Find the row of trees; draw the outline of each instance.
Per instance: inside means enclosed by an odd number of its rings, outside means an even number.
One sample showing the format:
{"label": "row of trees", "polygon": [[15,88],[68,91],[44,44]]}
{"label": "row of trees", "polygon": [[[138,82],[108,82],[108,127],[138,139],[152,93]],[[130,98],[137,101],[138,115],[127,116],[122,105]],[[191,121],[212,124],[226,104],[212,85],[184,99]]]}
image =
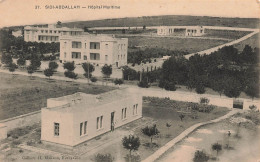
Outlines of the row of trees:
{"label": "row of trees", "polygon": [[155,48],[146,48],[145,50],[141,50],[129,52],[128,51],[128,55],[127,59],[128,63],[132,63],[134,65],[136,64],[141,65],[139,64],[149,62],[156,61],[156,59],[151,60],[153,59],[151,58],[160,58],[164,56],[175,56],[184,55],[188,53],[189,52],[176,51],[172,51],[167,49]]}
{"label": "row of trees", "polygon": [[162,88],[169,89],[170,86],[174,91],[174,85],[184,85],[190,90],[195,89],[197,93],[201,94],[205,92],[205,88],[207,87],[211,88],[216,91],[221,95],[224,94],[229,97],[238,97],[243,90],[248,96],[253,98],[258,97],[259,87],[259,71],[257,67],[257,62],[258,58],[259,50],[258,48],[252,49],[250,46],[246,45],[243,51],[240,54],[237,49],[232,46],[225,47],[209,55],[204,55],[202,56],[197,54],[189,58],[189,60],[182,57],[172,57],[163,63],[161,73],[159,86]]}

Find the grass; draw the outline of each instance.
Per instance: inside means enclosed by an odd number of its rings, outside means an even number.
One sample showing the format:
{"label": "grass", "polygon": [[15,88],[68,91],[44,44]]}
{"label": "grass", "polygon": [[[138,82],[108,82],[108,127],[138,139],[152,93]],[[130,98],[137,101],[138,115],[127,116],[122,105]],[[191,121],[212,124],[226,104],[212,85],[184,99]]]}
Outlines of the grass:
{"label": "grass", "polygon": [[182,51],[189,53],[197,52],[211,48],[228,42],[224,40],[215,40],[201,39],[187,38],[183,38],[163,37],[146,37],[136,36],[134,37],[128,37],[128,41],[129,47],[140,46],[142,47],[140,48],[163,48],[171,50]]}
{"label": "grass", "polygon": [[206,29],[205,31],[205,35],[203,36],[208,37],[220,38],[233,39],[238,39],[250,33],[251,32],[245,31],[234,31],[224,30],[220,30]]}
{"label": "grass", "polygon": [[9,118],[39,110],[43,107],[45,107],[47,103],[47,99],[50,98],[60,97],[66,95],[72,94],[78,92],[82,92],[90,94],[97,94],[108,91],[112,90],[115,88],[109,87],[91,85],[80,83],[69,82],[56,80],[49,81],[48,79],[44,79],[36,77],[32,80],[26,76],[16,75],[14,78],[12,75],[8,74],[1,73],[0,82],[0,120]]}

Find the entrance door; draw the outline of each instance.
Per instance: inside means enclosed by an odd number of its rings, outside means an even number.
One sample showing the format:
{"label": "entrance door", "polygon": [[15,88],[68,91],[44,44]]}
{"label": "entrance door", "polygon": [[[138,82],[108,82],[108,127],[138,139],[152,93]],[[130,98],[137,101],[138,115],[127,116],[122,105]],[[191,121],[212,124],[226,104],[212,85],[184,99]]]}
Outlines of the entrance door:
{"label": "entrance door", "polygon": [[118,67],[118,62],[116,62],[116,67]]}
{"label": "entrance door", "polygon": [[114,120],[114,116],[115,112],[111,112],[111,130],[113,130],[115,125]]}

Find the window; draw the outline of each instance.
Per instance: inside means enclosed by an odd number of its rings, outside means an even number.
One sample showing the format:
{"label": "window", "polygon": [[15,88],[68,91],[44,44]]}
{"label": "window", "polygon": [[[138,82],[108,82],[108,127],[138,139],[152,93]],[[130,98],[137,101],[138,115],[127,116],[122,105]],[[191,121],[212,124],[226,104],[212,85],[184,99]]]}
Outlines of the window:
{"label": "window", "polygon": [[100,54],[98,53],[90,53],[90,60],[100,60]]}
{"label": "window", "polygon": [[80,136],[82,136],[83,123],[80,123]]}
{"label": "window", "polygon": [[136,104],[136,115],[138,111],[138,104]]}
{"label": "window", "polygon": [[54,136],[59,136],[59,123],[54,123]]}
{"label": "window", "polygon": [[72,41],[72,48],[81,48],[81,42]]}
{"label": "window", "polygon": [[103,116],[99,116],[101,117],[97,117],[97,123],[96,128],[98,129],[102,128],[103,124],[102,125],[103,120]]}
{"label": "window", "polygon": [[106,45],[106,49],[108,49],[108,44],[104,44]]}
{"label": "window", "polygon": [[84,56],[84,60],[87,60],[87,56],[85,54]]}
{"label": "window", "polygon": [[133,105],[133,115],[135,115],[135,105]]}
{"label": "window", "polygon": [[52,33],[52,30],[48,31],[51,33]]}
{"label": "window", "polygon": [[64,52],[64,58],[66,58],[66,52]]}
{"label": "window", "polygon": [[87,43],[85,43],[85,50],[87,47]]}
{"label": "window", "polygon": [[57,31],[54,31],[55,34]]}
{"label": "window", "polygon": [[72,52],[72,58],[77,59],[81,59],[81,53],[79,52]]}
{"label": "window", "polygon": [[87,132],[87,121],[85,121],[84,124],[84,134],[88,133]]}
{"label": "window", "polygon": [[45,30],[41,30],[41,33],[45,32],[43,31]]}
{"label": "window", "polygon": [[108,55],[105,55],[105,61],[108,61]]}
{"label": "window", "polygon": [[123,108],[122,110],[122,114],[121,119],[126,119],[127,108]]}
{"label": "window", "polygon": [[48,33],[48,30],[45,30],[45,33]]}
{"label": "window", "polygon": [[100,43],[98,42],[90,42],[90,49],[100,49]]}

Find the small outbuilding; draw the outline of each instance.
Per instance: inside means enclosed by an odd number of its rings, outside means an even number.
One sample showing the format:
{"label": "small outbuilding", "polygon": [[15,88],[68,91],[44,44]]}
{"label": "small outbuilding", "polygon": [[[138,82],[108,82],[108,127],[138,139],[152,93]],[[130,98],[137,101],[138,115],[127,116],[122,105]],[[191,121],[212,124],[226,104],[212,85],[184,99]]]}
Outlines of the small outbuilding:
{"label": "small outbuilding", "polygon": [[119,89],[97,95],[87,94],[79,92],[72,95],[65,96],[57,98],[52,98],[47,100],[47,107],[41,109],[41,123],[42,127],[41,134],[41,138],[42,142],[50,144],[57,144],[69,147],[72,147],[98,136],[107,132],[112,131],[116,128],[138,119],[142,117],[142,96],[138,93],[128,88],[123,89]]}

